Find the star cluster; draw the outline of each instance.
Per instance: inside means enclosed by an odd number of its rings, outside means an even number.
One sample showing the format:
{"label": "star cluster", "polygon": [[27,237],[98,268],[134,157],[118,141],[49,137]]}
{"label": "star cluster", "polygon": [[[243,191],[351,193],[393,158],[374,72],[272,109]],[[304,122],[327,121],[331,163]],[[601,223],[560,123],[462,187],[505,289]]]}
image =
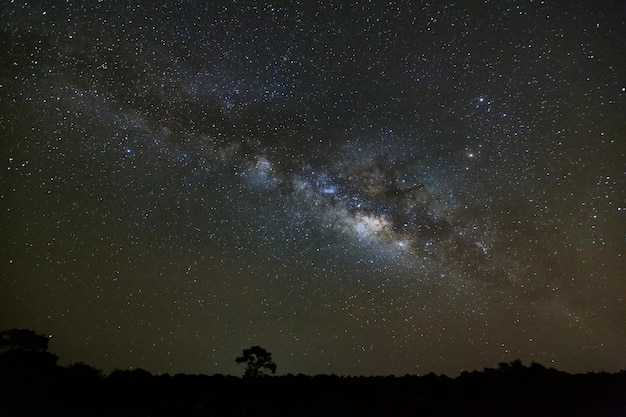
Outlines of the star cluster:
{"label": "star cluster", "polygon": [[624,361],[626,198],[625,174],[626,10],[618,1],[594,5],[582,0],[560,4],[542,1],[428,2],[176,2],[154,5],[104,1],[92,2],[11,1],[1,11],[0,133],[4,166],[0,191],[3,212],[0,326],[25,327],[53,335],[51,346],[65,361],[86,362],[104,369],[143,367],[153,372],[238,373],[234,359],[245,346],[260,345],[272,352],[280,373],[393,374],[443,372],[451,375],[518,358],[574,371],[624,369]]}

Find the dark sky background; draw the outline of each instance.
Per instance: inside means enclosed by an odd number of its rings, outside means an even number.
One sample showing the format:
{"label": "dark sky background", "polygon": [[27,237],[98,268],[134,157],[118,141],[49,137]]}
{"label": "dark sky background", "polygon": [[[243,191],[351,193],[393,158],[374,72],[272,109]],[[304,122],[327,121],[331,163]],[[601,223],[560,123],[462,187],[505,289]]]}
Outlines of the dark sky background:
{"label": "dark sky background", "polygon": [[242,374],[234,359],[246,347],[259,344],[272,353],[280,373],[379,375],[438,372],[452,375],[518,358],[573,372],[626,369],[626,319],[626,3],[622,1],[554,1],[308,2],[172,2],[158,7],[147,1],[15,1],[0,6],[0,67],[1,213],[0,328],[29,328],[51,336],[50,348],[65,363],[83,361],[106,371],[141,367],[154,373]]}

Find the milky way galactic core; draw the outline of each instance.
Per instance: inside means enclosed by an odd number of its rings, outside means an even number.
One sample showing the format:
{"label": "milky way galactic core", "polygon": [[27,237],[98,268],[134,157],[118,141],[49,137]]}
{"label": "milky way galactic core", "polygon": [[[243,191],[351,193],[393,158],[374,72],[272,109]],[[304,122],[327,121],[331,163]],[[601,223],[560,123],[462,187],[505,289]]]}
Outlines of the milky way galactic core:
{"label": "milky way galactic core", "polygon": [[245,348],[257,344],[272,352],[279,373],[378,375],[437,372],[452,375],[517,359],[575,372],[626,369],[625,346],[626,136],[626,5],[622,2],[485,1],[481,2],[211,2],[125,3],[102,0],[91,2],[10,1],[1,8],[0,135],[2,141],[0,327],[26,327],[51,336],[50,348],[66,363],[84,362],[106,370],[142,367],[154,373],[242,373],[233,359]]}

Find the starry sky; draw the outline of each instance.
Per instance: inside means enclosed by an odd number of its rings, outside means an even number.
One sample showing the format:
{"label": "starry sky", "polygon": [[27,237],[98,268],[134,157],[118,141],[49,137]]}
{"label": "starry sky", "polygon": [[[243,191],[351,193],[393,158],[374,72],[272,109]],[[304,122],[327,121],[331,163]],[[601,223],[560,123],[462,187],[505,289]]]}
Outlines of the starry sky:
{"label": "starry sky", "polygon": [[64,363],[85,362],[106,371],[140,367],[155,373],[242,374],[234,360],[245,347],[260,345],[272,353],[280,374],[398,375],[434,372],[452,375],[519,358],[572,372],[626,369],[626,314],[626,3],[622,1],[367,1],[337,2],[176,1],[168,2],[91,0],[62,2],[7,0],[0,9],[0,100],[1,180],[0,328],[29,328],[51,336],[50,348]]}

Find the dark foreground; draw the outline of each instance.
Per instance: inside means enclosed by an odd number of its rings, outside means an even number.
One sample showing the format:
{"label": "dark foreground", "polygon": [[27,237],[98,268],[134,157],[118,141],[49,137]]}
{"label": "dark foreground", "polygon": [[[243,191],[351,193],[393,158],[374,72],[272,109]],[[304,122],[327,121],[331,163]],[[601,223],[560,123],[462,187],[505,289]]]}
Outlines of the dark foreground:
{"label": "dark foreground", "polygon": [[486,369],[481,372],[464,373],[455,379],[437,375],[394,377],[281,376],[244,379],[230,376],[176,375],[154,376],[144,370],[116,371],[106,377],[87,365],[76,365],[72,367],[56,367],[48,372],[3,372],[0,376],[0,416],[317,416],[563,416],[626,417],[626,372],[612,374],[602,373],[572,375],[536,364],[526,367],[517,361],[510,364],[501,364],[498,369]]}

